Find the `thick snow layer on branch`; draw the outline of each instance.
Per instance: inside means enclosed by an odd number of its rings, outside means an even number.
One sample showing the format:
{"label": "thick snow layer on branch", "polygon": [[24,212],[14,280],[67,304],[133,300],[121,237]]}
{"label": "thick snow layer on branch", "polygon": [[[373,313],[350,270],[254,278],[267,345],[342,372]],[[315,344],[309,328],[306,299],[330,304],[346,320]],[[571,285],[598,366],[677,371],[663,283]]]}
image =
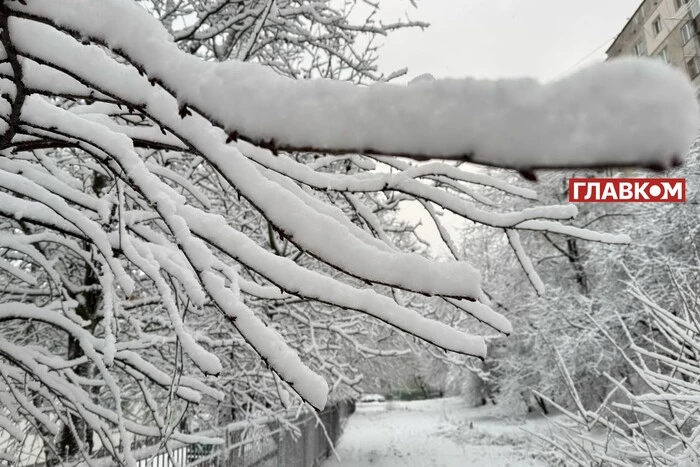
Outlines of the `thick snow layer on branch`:
{"label": "thick snow layer on branch", "polygon": [[[123,98],[142,103],[155,118],[168,127],[175,129],[208,158],[240,193],[251,201],[280,230],[305,250],[348,273],[375,282],[395,286],[426,294],[476,298],[480,292],[478,271],[465,262],[432,263],[420,255],[387,252],[375,242],[371,245],[358,238],[356,230],[340,224],[326,212],[314,209],[280,185],[263,176],[253,164],[234,147],[225,144],[225,134],[213,128],[203,119],[195,114],[183,120],[179,117],[176,102],[163,91],[155,90],[134,71],[113,62],[99,49],[82,46],[69,36],[60,34],[41,24],[22,20],[12,20],[14,44],[23,52],[47,60],[52,59],[59,65],[91,82],[114,81],[115,92]],[[32,118],[26,108],[41,103],[31,95],[22,113],[24,118],[48,128],[52,123],[41,122],[42,112],[36,109]],[[556,213],[557,218],[570,217],[575,213],[575,206]],[[89,62],[72,60],[65,58],[82,55],[89,54]],[[535,216],[517,216],[510,219],[509,225]],[[83,121],[79,126],[85,126],[92,122]],[[48,43],[52,44],[51,48],[43,47]],[[152,190],[148,185],[142,188]]]}
{"label": "thick snow layer on branch", "polygon": [[[321,302],[333,304],[340,307],[362,311],[395,327],[441,347],[447,350],[483,358],[486,354],[486,345],[481,337],[467,335],[445,324],[425,318],[415,311],[401,306],[387,297],[375,293],[369,289],[357,289],[316,272],[303,269],[287,258],[279,257],[257,247],[254,242],[226,224],[222,217],[198,212],[189,207],[183,207],[181,213],[191,222],[194,233],[207,238],[210,243],[245,265],[262,273],[272,282],[295,294],[316,299]],[[494,327],[499,325],[498,316],[494,314],[490,317]],[[485,317],[489,311],[482,307],[479,311]]]}
{"label": "thick snow layer on branch", "polygon": [[254,64],[231,61],[223,63],[206,62],[180,51],[157,21],[130,0],[34,0],[25,6],[13,1],[10,7],[46,18],[67,29],[76,30],[117,50],[176,95],[180,103],[202,112],[227,131],[262,145],[288,149],[313,148],[330,152],[373,152],[420,157],[457,157],[488,165],[521,168],[620,165],[669,166],[679,161],[694,137],[700,118],[694,90],[682,72],[649,59],[622,59],[596,65],[556,82],[544,84],[528,79],[490,81],[472,79],[421,81],[406,86],[381,83],[366,88],[328,80],[293,80],[279,76],[271,70]]}
{"label": "thick snow layer on branch", "polygon": [[534,268],[531,260],[525,251],[521,241],[519,233],[515,230],[509,229],[505,230],[509,242],[518,260],[532,285],[535,289],[538,295],[543,295],[545,291],[545,287],[544,284]]}
{"label": "thick snow layer on branch", "polygon": [[590,241],[613,244],[626,244],[630,243],[631,239],[627,234],[618,234],[602,233],[569,225],[565,225],[555,222],[544,220],[528,220],[515,225],[517,229],[523,230],[546,231],[571,236],[585,240]]}
{"label": "thick snow layer on branch", "polygon": [[300,395],[317,409],[322,410],[326,405],[329,388],[325,380],[303,364],[299,357],[272,328],[265,326],[260,320],[256,318],[252,311],[236,298],[230,289],[226,288],[222,277],[207,272],[203,276],[203,283],[216,302],[220,304],[224,313],[233,320],[236,327],[246,339],[262,357],[266,363],[276,370]]}

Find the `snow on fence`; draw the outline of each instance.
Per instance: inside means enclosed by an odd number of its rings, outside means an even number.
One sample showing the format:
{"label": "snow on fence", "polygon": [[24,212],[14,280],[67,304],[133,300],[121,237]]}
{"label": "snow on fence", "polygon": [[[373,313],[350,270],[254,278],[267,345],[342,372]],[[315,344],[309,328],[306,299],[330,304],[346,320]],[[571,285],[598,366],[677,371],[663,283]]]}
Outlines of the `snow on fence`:
{"label": "snow on fence", "polygon": [[342,433],[345,423],[354,410],[354,402],[347,401],[336,404],[316,415],[308,414],[293,424],[298,431],[290,430],[275,420],[270,420],[253,429],[248,426],[238,423],[226,426],[219,435],[225,440],[223,445],[209,445],[203,444],[182,446],[171,451],[173,463],[169,454],[163,451],[154,456],[139,461],[138,467],[223,467],[227,466],[246,467],[315,467],[331,455],[332,449]]}

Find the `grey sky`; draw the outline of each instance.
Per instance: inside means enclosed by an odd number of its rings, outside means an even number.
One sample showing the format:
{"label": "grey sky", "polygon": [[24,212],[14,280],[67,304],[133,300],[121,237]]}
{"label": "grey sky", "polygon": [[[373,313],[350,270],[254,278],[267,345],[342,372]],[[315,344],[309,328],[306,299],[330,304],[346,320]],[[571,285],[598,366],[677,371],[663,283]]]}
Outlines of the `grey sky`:
{"label": "grey sky", "polygon": [[569,72],[589,54],[598,49],[585,63],[604,59],[606,49],[642,0],[423,0],[418,2],[418,10],[413,9],[408,0],[382,0],[383,18],[395,20],[408,10],[411,18],[431,23],[431,27],[424,31],[418,29],[396,33],[389,37],[380,53],[380,68],[384,71],[391,71],[405,66],[409,68],[409,77],[428,72],[437,77],[466,77],[489,78],[530,76],[543,80],[554,79]]}

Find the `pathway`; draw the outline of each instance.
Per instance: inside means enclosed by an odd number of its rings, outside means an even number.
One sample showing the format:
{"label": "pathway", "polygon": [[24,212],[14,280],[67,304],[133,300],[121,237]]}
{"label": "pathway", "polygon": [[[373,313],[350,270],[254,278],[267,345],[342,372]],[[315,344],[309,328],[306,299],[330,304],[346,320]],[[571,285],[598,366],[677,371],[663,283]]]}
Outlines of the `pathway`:
{"label": "pathway", "polygon": [[[348,422],[337,448],[339,460],[332,456],[322,467],[464,467],[468,466],[529,467],[543,467],[547,464],[540,458],[536,457],[537,448],[532,446],[520,423],[496,418],[488,413],[489,407],[469,409],[458,399],[439,399],[429,401],[401,402],[367,405],[358,404],[358,409]],[[538,425],[540,430],[547,426],[544,420],[525,423],[528,430]]]}

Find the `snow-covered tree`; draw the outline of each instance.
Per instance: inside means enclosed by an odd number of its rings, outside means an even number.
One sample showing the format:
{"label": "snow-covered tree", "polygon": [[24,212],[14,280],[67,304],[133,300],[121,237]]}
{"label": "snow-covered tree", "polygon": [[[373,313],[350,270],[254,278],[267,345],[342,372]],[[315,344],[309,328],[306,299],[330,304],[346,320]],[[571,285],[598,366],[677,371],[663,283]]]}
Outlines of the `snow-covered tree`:
{"label": "snow-covered tree", "polygon": [[397,30],[408,28],[424,28],[428,24],[417,21],[399,21],[387,23],[379,19],[379,3],[353,1],[331,2],[324,0],[276,0],[272,1],[242,0],[219,0],[215,2],[203,2],[192,0],[141,0],[142,4],[166,26],[181,49],[195,55],[219,61],[232,59],[255,62],[266,66],[285,76],[305,79],[319,77],[356,82],[370,82],[385,81],[405,73],[402,69],[386,77],[377,71],[377,51],[383,37]]}
{"label": "snow-covered tree", "polygon": [[[556,364],[553,349],[558,348],[587,404],[597,404],[603,400],[609,387],[601,372],[624,367],[607,341],[588,324],[587,312],[601,317],[613,315],[615,307],[628,300],[618,282],[625,272],[617,265],[630,250],[597,242],[584,242],[576,238],[533,233],[523,235],[523,244],[532,258],[533,268],[547,286],[544,294],[533,285],[532,277],[517,268],[517,257],[507,239],[493,238],[484,228],[470,228],[462,234],[468,257],[474,258],[484,275],[484,282],[490,291],[496,294],[501,310],[511,321],[515,329],[513,335],[493,341],[489,355],[484,367],[486,380],[484,387],[490,398],[510,406],[547,411],[546,406],[531,392],[536,389],[562,404],[571,403],[567,386],[556,371],[552,371]],[[606,230],[635,232],[628,205],[595,204],[582,206],[581,211],[572,224],[580,227]],[[552,172],[540,178],[540,186],[547,202],[562,203],[568,198],[567,178],[595,175],[591,173]],[[633,234],[632,240],[635,244],[641,239]],[[501,258],[494,266],[493,256]],[[503,262],[511,266],[504,269]]]}
{"label": "snow-covered tree", "polygon": [[563,409],[566,420],[555,420],[556,434],[544,441],[562,454],[562,460],[571,465],[631,465],[696,466],[700,460],[699,425],[697,403],[700,392],[699,386],[697,300],[697,270],[674,270],[670,288],[666,293],[680,300],[680,307],[665,308],[635,284],[628,289],[632,299],[645,312],[639,318],[647,323],[650,329],[649,335],[639,336],[619,314],[617,326],[626,335],[624,340],[617,339],[608,326],[597,323],[599,333],[610,341],[620,359],[630,370],[626,376],[604,372],[611,388],[602,404],[595,407],[586,407],[564,363],[560,358],[559,368],[570,389],[575,408],[569,411]]}
{"label": "snow-covered tree", "polygon": [[[195,2],[147,2],[143,3],[169,30],[180,49],[201,57],[219,61],[232,58],[264,64],[282,75],[290,77],[324,77],[354,82],[385,81],[403,74],[401,70],[386,77],[376,72],[377,39],[400,28],[425,26],[415,22],[386,23],[375,20],[378,5],[361,5],[356,9],[356,2],[337,3],[321,2],[279,2],[222,2],[213,7]],[[326,305],[292,297],[277,301],[248,299],[248,305],[284,336],[286,342],[307,361],[315,362],[315,369],[333,383],[329,398],[340,398],[355,393],[362,381],[363,363],[371,361],[373,370],[384,373],[393,366],[389,357],[409,353],[406,340],[382,324],[356,314],[344,314],[342,318]],[[224,352],[222,360],[225,377],[218,380],[227,398],[208,411],[203,411],[201,405],[192,413],[198,420],[209,419],[219,424],[231,417],[249,417],[261,411],[274,411],[280,407],[280,390],[270,372],[260,371],[260,360],[250,351],[247,360],[240,352]],[[244,200],[234,198],[216,181],[205,189],[210,200],[221,198],[228,222],[271,251],[324,274],[338,274],[309,256],[274,230],[264,217]],[[357,223],[365,222],[357,210],[368,203],[376,216],[380,217],[386,236],[407,252],[419,247],[412,236],[411,228],[402,224],[393,213],[398,203],[374,203],[370,194],[350,195],[326,191],[325,197]],[[329,157],[316,153],[287,153],[298,162],[311,165],[318,171],[351,174],[368,169],[355,157]],[[218,335],[233,334],[229,339],[220,338],[220,343],[231,341],[236,330],[212,321],[209,313],[201,325],[219,330]]]}
{"label": "snow-covered tree", "polygon": [[[92,458],[98,451],[133,466],[133,436],[194,442],[202,439],[180,430],[179,418],[187,406],[225,398],[220,382],[239,354],[256,353],[260,360],[244,359],[239,371],[257,378],[264,367],[282,400],[294,393],[318,410],[327,403],[329,377],[345,377],[325,361],[328,353],[365,345],[370,352],[371,336],[360,336],[354,320],[344,325],[345,315],[359,313],[448,352],[482,358],[486,355],[485,338],[421,313],[412,304],[413,294],[433,296],[498,332],[511,333],[509,321],[490,307],[478,273],[464,258],[438,263],[409,250],[382,214],[385,207],[416,200],[437,223],[448,245],[452,243],[434,210],[440,208],[505,234],[529,276],[536,277],[516,231],[530,230],[614,243],[626,243],[626,236],[600,234],[561,223],[577,214],[573,206],[536,206],[506,213],[473,186],[486,186],[514,197],[535,199],[533,192],[451,163],[414,164],[410,160],[437,158],[515,169],[532,178],[535,169],[560,167],[639,166],[661,168],[678,164],[697,127],[698,111],[692,88],[682,74],[655,62],[624,60],[594,67],[547,86],[533,81],[420,80],[409,85],[376,84],[368,87],[330,80],[293,80],[261,65],[234,60],[209,62],[180,49],[157,19],[130,0],[1,1],[0,128],[0,282],[4,290],[0,302],[0,427],[15,444],[2,455],[15,462],[19,443],[41,437],[47,462]],[[173,29],[190,27],[190,18],[207,25],[208,12],[192,1],[193,9],[172,23]],[[275,28],[254,30],[266,21],[248,21],[243,35],[253,47]],[[211,60],[229,58],[227,33],[209,43]],[[270,1],[260,14],[285,19],[280,2]],[[301,301],[320,305],[314,313],[294,308]],[[333,338],[316,339],[316,328],[333,329]],[[325,169],[330,164],[348,165],[347,174]],[[218,2],[233,9],[223,17],[235,24],[235,4]],[[254,50],[238,42],[236,59]],[[322,159],[299,157],[298,153],[326,154]],[[161,3],[143,2],[155,12]]]}
{"label": "snow-covered tree", "polygon": [[[580,321],[598,341],[599,360],[617,360],[615,367],[597,367],[600,388],[605,388],[601,402],[594,404],[577,379],[563,351],[554,353],[553,357],[559,369],[558,376],[569,394],[566,398],[559,397],[556,403],[569,409],[567,421],[559,423],[559,434],[548,441],[564,455],[564,459],[573,465],[698,465],[699,459],[697,399],[700,395],[697,384],[700,368],[697,357],[698,339],[698,224],[698,192],[691,188],[687,203],[649,206],[628,207],[627,228],[634,241],[618,258],[619,270],[614,281],[618,293],[604,291],[610,302],[602,311],[587,309]],[[686,158],[687,166],[670,175],[685,177],[690,188],[698,185],[698,142]],[[544,397],[551,398],[545,389]]]}

